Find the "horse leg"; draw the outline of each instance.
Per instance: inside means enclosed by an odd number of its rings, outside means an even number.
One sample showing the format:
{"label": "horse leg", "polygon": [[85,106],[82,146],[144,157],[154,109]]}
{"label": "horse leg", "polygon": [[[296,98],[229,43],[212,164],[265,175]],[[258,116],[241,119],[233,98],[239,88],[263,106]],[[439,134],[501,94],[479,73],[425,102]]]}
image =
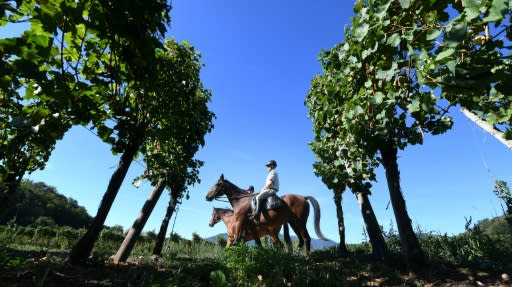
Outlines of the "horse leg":
{"label": "horse leg", "polygon": [[308,255],[310,254],[311,244],[311,238],[308,232],[306,224],[301,222],[297,224],[297,228],[299,232],[299,237],[302,238],[304,244],[306,248],[306,255]]}
{"label": "horse leg", "polygon": [[228,236],[226,244],[226,247],[224,248],[229,248],[233,243],[234,239],[233,241],[233,236]]}
{"label": "horse leg", "polygon": [[298,248],[301,250],[304,245],[304,240],[302,236],[301,235],[300,229],[298,227],[296,222],[290,219],[289,224],[297,236],[299,241]]}
{"label": "horse leg", "polygon": [[251,224],[249,224],[249,228],[248,228],[252,234],[254,239],[257,246],[262,247],[261,240],[260,241],[260,236],[255,225]]}
{"label": "horse leg", "polygon": [[277,248],[281,250],[284,246],[284,245],[280,239],[279,238],[278,234],[275,232],[270,232],[269,235],[270,236],[273,243]]}
{"label": "horse leg", "polygon": [[311,244],[311,238],[307,230],[306,226],[300,226],[300,237],[302,237],[304,241],[304,243],[306,247],[306,255],[308,255],[310,254]]}
{"label": "horse leg", "polygon": [[311,238],[307,230],[308,229],[304,229],[305,242],[306,248],[306,255],[309,255],[310,254],[311,246]]}
{"label": "horse leg", "polygon": [[306,250],[306,254],[308,255],[310,254],[311,244],[311,238],[307,230],[306,225],[296,221],[297,220],[292,220],[291,219],[290,224],[295,232],[299,238],[299,248],[302,248],[305,244]]}
{"label": "horse leg", "polygon": [[233,233],[234,243],[237,243],[241,241],[242,237],[242,233],[243,225],[237,222],[237,223],[234,224],[233,229]]}

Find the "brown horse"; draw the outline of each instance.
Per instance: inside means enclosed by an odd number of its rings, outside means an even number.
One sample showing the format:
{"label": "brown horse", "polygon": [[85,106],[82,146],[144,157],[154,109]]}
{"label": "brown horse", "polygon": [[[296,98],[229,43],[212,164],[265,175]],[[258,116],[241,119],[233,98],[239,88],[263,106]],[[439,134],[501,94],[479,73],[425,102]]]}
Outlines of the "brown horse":
{"label": "brown horse", "polygon": [[[310,251],[311,239],[307,230],[306,225],[309,214],[309,208],[308,199],[314,207],[314,217],[315,231],[320,240],[327,240],[320,231],[319,223],[320,219],[320,208],[316,199],[310,196],[304,196],[292,194],[288,194],[281,197],[286,204],[279,207],[273,210],[262,211],[260,217],[260,224],[266,224],[274,226],[280,226],[288,222],[299,238],[299,249],[305,244],[307,255]],[[219,179],[211,188],[206,196],[207,202],[222,196],[226,195],[234,210],[235,221],[233,230],[235,242],[241,240],[241,234],[245,224],[249,221],[248,216],[249,212],[252,212],[251,201],[253,195],[243,190],[227,180],[221,175]],[[258,236],[254,236],[257,244],[261,245]],[[254,235],[257,231],[249,226]],[[286,225],[285,227],[285,240],[286,238]]]}
{"label": "brown horse", "polygon": [[[212,216],[209,222],[209,226],[212,227],[220,221],[222,220],[227,228],[227,239],[226,248],[230,247],[234,241],[235,237],[234,233],[235,223],[235,218],[233,209],[219,208],[213,208]],[[273,226],[265,224],[260,224],[254,227],[257,233],[260,237],[264,235],[269,235],[273,243],[276,244],[282,243],[278,240],[281,226]],[[247,228],[242,231],[244,241],[249,241],[255,239],[252,233]],[[254,225],[253,221],[248,223]]]}

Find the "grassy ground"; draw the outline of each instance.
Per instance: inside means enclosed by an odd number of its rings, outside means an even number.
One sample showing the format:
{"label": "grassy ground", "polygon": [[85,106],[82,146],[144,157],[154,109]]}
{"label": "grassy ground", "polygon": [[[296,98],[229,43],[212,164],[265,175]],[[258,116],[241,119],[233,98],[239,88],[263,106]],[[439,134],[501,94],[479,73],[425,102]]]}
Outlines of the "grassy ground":
{"label": "grassy ground", "polygon": [[299,255],[289,255],[270,249],[260,249],[241,246],[223,253],[219,258],[159,258],[143,257],[131,258],[128,264],[116,265],[106,262],[92,261],[86,266],[71,266],[65,262],[66,252],[23,251],[4,247],[4,258],[8,258],[0,271],[0,286],[44,286],[48,287],[59,286],[237,286],[511,286],[512,282],[505,270],[489,270],[472,267],[462,267],[449,264],[431,264],[419,274],[410,274],[404,267],[399,257],[390,259],[386,262],[375,263],[366,254],[352,253],[348,258],[339,258],[331,251],[314,252],[309,258]]}
{"label": "grassy ground", "polygon": [[224,250],[225,240],[218,240],[214,243],[206,241],[195,235],[191,241],[175,235],[165,241],[162,257],[155,258],[150,256],[154,243],[154,236],[143,235],[137,243],[127,264],[114,265],[108,260],[123,240],[123,230],[112,229],[104,230],[87,265],[83,266],[70,266],[66,260],[68,250],[76,239],[76,232],[67,237],[65,231],[58,228],[52,233],[43,233],[41,229],[16,226],[4,226],[0,233],[0,287],[36,286],[40,287],[69,286],[73,287],[88,286],[128,286],[133,287],[212,286],[216,287],[237,286],[452,286],[512,286],[512,238],[508,235],[488,235],[478,228],[470,229],[460,235],[450,236],[421,232],[420,242],[429,262],[422,272],[409,273],[400,255],[400,243],[396,235],[390,232],[386,237],[390,254],[384,262],[375,262],[370,255],[370,246],[368,242],[349,246],[349,255],[340,258],[335,249],[313,251],[309,258],[300,253],[288,254],[270,247],[258,248],[241,245]]}

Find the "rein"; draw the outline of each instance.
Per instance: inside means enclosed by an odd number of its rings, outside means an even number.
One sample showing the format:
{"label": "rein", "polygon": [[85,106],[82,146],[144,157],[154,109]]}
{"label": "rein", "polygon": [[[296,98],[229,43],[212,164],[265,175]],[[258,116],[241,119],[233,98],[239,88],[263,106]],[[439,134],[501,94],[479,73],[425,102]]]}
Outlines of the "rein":
{"label": "rein", "polygon": [[[251,193],[247,194],[243,193],[243,194],[238,193],[238,195],[233,195],[231,196],[227,195],[225,191],[223,191],[222,194],[223,195],[215,196],[214,199],[215,200],[222,202],[227,202],[231,203],[231,200],[237,200],[248,197],[253,197],[258,193]],[[233,184],[228,181],[225,181],[229,184],[227,185],[231,185],[233,189],[242,190]],[[224,195],[227,199],[221,199]],[[221,184],[224,185],[224,182]],[[224,187],[222,188],[227,188],[225,187]]]}
{"label": "rein", "polygon": [[223,198],[221,201],[220,197],[215,197],[215,200],[223,202],[229,202],[229,199],[239,199],[249,197],[253,197],[253,194],[248,194],[244,195],[234,196],[229,196],[225,195],[227,199],[224,200]]}

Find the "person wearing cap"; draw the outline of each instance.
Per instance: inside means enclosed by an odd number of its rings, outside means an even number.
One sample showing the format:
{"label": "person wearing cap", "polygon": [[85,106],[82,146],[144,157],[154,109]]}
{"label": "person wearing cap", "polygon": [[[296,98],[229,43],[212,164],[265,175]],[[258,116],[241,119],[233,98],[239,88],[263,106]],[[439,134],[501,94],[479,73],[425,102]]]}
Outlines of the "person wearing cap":
{"label": "person wearing cap", "polygon": [[275,160],[270,160],[265,165],[268,169],[269,172],[267,176],[265,184],[260,193],[256,197],[256,206],[254,211],[250,218],[255,220],[257,224],[259,223],[260,211],[260,205],[263,200],[274,194],[278,192],[279,188],[279,180],[278,175],[276,170],[277,164]]}

